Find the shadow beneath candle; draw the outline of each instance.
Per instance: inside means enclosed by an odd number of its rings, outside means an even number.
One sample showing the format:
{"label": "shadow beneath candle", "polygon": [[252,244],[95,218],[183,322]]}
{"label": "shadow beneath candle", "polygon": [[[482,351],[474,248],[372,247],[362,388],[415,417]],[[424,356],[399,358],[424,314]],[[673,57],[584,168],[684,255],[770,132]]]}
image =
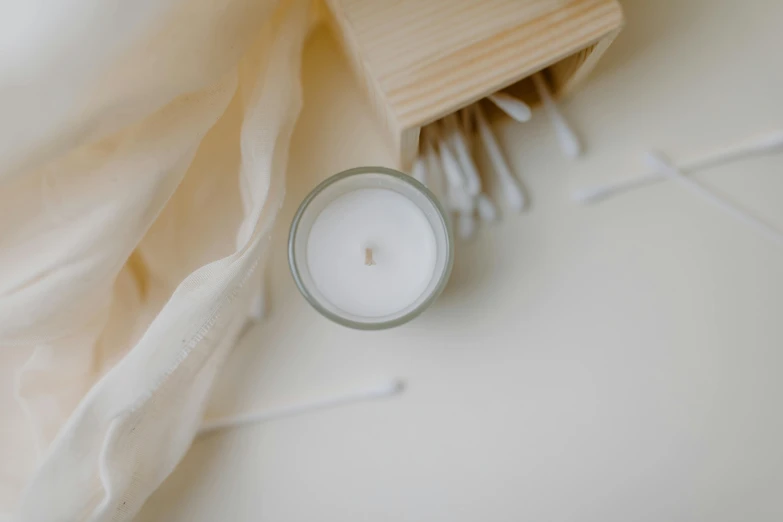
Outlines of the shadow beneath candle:
{"label": "shadow beneath candle", "polygon": [[471,293],[479,289],[486,280],[493,277],[493,273],[496,269],[496,258],[486,253],[494,250],[494,236],[485,230],[480,230],[472,240],[468,242],[458,241],[455,250],[455,258],[454,267],[448,284],[440,298],[441,301],[459,300],[469,298]]}

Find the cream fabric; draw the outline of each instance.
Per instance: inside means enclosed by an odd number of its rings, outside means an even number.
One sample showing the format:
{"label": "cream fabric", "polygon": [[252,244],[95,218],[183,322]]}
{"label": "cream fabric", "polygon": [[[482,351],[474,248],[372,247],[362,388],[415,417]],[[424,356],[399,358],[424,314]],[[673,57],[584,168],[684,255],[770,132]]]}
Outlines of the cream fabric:
{"label": "cream fabric", "polygon": [[304,0],[71,0],[56,2],[20,0],[0,6],[0,245],[0,509],[6,519],[30,521],[129,520],[184,455],[198,427],[213,378],[241,328],[260,283],[256,267],[266,251],[271,225],[281,203],[289,140],[301,105],[299,76],[302,46],[307,32],[309,7]]}

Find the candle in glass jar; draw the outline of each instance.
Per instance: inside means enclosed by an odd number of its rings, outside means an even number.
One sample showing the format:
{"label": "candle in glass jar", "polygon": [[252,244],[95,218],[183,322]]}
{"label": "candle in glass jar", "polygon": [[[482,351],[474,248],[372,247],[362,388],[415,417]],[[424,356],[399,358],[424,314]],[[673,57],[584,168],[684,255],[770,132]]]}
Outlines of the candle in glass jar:
{"label": "candle in glass jar", "polygon": [[451,267],[451,242],[447,222],[441,209],[427,189],[404,174],[381,168],[364,168],[346,172],[329,179],[312,193],[300,208],[292,228],[289,252],[292,270],[300,290],[321,313],[340,323],[359,328],[382,328],[403,323],[422,311],[442,289]]}
{"label": "candle in glass jar", "polygon": [[322,210],[311,227],[307,245],[307,264],[315,284],[326,299],[342,310],[354,314],[369,317],[382,317],[405,309],[425,291],[434,274],[437,248],[435,234],[424,212],[409,199],[395,191],[383,188],[363,188],[341,195]]}

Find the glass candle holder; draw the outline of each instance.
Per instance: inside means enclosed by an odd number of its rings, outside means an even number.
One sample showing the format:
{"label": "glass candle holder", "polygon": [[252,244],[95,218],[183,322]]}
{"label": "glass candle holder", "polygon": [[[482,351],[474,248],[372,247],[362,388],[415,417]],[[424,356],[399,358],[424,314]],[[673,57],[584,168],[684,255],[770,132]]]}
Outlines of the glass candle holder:
{"label": "glass candle holder", "polygon": [[384,167],[360,167],[341,172],[322,182],[305,198],[294,217],[289,236],[289,264],[296,284],[302,294],[317,311],[334,322],[357,329],[372,330],[388,328],[404,324],[420,314],[435,300],[447,283],[453,265],[453,238],[445,212],[435,197],[425,186],[404,173]]}

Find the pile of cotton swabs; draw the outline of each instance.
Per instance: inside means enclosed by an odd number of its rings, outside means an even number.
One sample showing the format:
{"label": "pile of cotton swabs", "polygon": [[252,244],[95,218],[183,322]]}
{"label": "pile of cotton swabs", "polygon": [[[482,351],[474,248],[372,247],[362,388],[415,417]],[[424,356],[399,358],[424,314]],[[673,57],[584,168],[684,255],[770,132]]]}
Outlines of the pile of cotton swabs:
{"label": "pile of cotton swabs", "polygon": [[[499,214],[497,206],[484,190],[482,175],[491,173],[480,171],[476,164],[473,147],[481,146],[491,166],[491,172],[506,204],[513,211],[521,212],[526,208],[528,200],[525,190],[520,181],[514,174],[490,125],[481,103],[477,102],[422,129],[420,154],[413,166],[411,175],[420,182],[433,188],[449,211],[455,215],[456,229],[459,236],[465,239],[472,236],[476,229],[476,216],[485,223],[498,219]],[[534,84],[545,110],[551,119],[562,150],[568,157],[576,157],[582,152],[579,141],[554,101],[543,77],[538,73],[533,76]],[[504,92],[500,92],[490,96],[486,99],[517,122],[528,122],[532,116],[531,108],[524,102]]]}

